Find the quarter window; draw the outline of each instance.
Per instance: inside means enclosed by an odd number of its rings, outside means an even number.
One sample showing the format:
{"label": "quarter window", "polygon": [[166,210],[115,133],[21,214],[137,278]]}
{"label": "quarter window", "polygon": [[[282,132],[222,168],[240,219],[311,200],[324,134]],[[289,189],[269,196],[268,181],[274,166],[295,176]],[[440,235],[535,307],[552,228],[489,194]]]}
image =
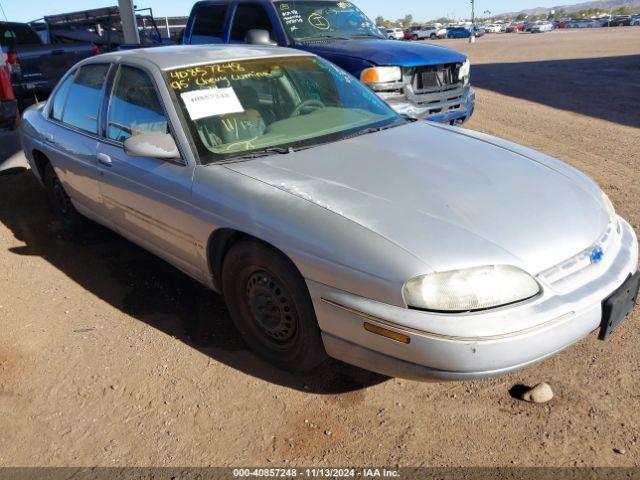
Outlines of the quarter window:
{"label": "quarter window", "polygon": [[268,30],[273,39],[273,26],[266,11],[262,6],[255,4],[238,4],[234,17],[231,35],[231,41],[244,43],[248,31],[252,29],[257,29]]}
{"label": "quarter window", "polygon": [[81,67],[74,80],[70,88],[69,94],[62,115],[62,122],[90,133],[97,134],[98,126],[98,117],[102,95],[102,91],[109,68],[109,64],[94,64]]}
{"label": "quarter window", "polygon": [[58,89],[53,101],[53,105],[51,113],[51,117],[56,120],[61,121],[63,115],[65,103],[72,83],[74,79],[74,75],[72,74],[66,78],[62,84]]}
{"label": "quarter window", "polygon": [[158,98],[154,84],[146,73],[138,69],[127,66],[121,66],[118,71],[111,97],[108,117],[107,130],[108,138],[119,142],[123,142],[132,136],[153,132],[168,133],[168,123],[161,104]]}
{"label": "quarter window", "polygon": [[191,43],[203,44],[210,43],[222,43],[222,31],[224,26],[227,8],[227,5],[209,5],[198,8],[191,36]]}

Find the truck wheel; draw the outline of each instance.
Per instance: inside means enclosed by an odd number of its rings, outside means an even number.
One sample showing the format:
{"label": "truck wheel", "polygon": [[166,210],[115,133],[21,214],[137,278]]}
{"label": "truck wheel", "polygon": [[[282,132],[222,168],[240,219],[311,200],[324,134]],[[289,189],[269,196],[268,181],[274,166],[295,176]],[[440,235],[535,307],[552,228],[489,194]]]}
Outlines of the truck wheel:
{"label": "truck wheel", "polygon": [[414,41],[417,41],[419,38],[417,34],[414,34],[412,38]]}
{"label": "truck wheel", "polygon": [[222,288],[225,300],[232,319],[241,336],[251,349],[266,360],[285,370],[299,372],[311,370],[327,359],[313,305],[303,278],[290,260],[275,250],[256,241],[242,241],[234,246],[225,257],[222,270]]}
{"label": "truck wheel", "polygon": [[56,174],[51,163],[47,163],[45,168],[43,181],[45,186],[48,202],[55,215],[61,222],[65,231],[73,237],[79,236],[83,230],[85,219],[74,207],[62,184]]}
{"label": "truck wheel", "polygon": [[430,37],[431,41],[432,40],[436,39],[436,35],[435,34],[431,34]]}

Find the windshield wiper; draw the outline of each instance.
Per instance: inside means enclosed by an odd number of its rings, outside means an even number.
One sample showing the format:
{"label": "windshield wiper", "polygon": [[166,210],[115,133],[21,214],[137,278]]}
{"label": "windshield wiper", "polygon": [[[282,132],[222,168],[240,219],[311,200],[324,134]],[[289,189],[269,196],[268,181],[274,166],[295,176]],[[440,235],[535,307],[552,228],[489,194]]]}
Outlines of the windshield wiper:
{"label": "windshield wiper", "polygon": [[292,153],[296,151],[293,147],[270,147],[267,148],[251,152],[244,154],[231,157],[228,159],[249,159],[262,158],[277,155],[284,155]]}
{"label": "windshield wiper", "polygon": [[373,127],[364,129],[342,138],[345,139],[349,139],[378,132],[389,129],[404,125],[408,123],[413,123],[417,119],[410,118],[406,118],[399,122],[395,122],[391,124],[378,127]]}
{"label": "windshield wiper", "polygon": [[354,35],[349,38],[367,38],[384,39],[384,37],[372,34],[357,34],[359,35]]}
{"label": "windshield wiper", "polygon": [[326,35],[320,35],[318,36],[312,36],[297,38],[294,40],[297,42],[303,42],[319,40],[349,40],[349,37],[340,36]]}

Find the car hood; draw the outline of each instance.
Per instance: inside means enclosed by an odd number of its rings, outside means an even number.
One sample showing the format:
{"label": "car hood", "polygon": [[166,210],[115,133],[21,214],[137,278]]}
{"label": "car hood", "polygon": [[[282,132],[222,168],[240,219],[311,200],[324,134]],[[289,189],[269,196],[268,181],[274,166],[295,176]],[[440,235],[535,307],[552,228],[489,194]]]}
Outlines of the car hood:
{"label": "car hood", "polygon": [[325,208],[366,228],[413,255],[435,272],[488,264],[514,264],[534,275],[569,258],[592,245],[606,229],[609,219],[599,188],[589,178],[565,164],[528,149],[484,135],[417,122],[416,123],[289,154],[229,164],[228,168],[287,192],[309,203],[309,208]]}
{"label": "car hood", "polygon": [[322,57],[347,56],[362,59],[380,66],[392,66],[411,67],[431,65],[437,65],[445,63],[461,63],[466,60],[466,56],[454,50],[434,45],[378,39],[351,39],[317,43],[309,43],[299,47]]}

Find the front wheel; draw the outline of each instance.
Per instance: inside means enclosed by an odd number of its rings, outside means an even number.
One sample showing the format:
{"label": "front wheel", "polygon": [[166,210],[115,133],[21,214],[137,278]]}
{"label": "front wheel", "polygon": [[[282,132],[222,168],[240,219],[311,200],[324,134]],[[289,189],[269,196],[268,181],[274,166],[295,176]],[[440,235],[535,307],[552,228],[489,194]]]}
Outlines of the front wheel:
{"label": "front wheel", "polygon": [[261,243],[252,241],[242,241],[233,247],[225,258],[222,271],[222,288],[225,300],[233,321],[243,339],[252,350],[270,362],[285,370],[298,372],[311,370],[325,361],[327,357],[322,341],[313,306],[304,280],[291,261],[275,250]]}

